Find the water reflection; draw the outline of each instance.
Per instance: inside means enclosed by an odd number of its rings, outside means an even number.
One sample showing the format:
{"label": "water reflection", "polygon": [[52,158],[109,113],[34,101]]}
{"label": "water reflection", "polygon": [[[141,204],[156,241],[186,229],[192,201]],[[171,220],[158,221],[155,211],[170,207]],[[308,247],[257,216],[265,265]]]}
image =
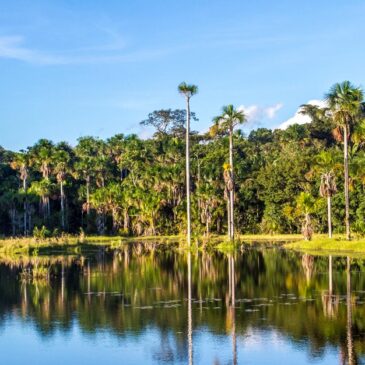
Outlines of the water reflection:
{"label": "water reflection", "polygon": [[322,292],[322,300],[324,315],[327,317],[332,318],[336,316],[338,312],[339,301],[340,299],[339,295],[334,294],[333,289],[333,259],[331,254],[328,259],[328,291],[324,290]]}
{"label": "water reflection", "polygon": [[188,258],[187,262],[188,270],[188,353],[189,365],[193,365],[193,343],[192,330],[193,332],[192,325],[192,284],[191,279],[192,281],[191,272],[191,252],[188,252]]}
{"label": "water reflection", "polygon": [[351,261],[350,257],[347,257],[346,282],[347,286],[346,295],[347,322],[347,326],[346,330],[347,334],[347,363],[346,360],[346,355],[343,359],[343,364],[355,365],[358,364],[356,354],[354,350],[353,334],[352,327],[352,308],[351,285]]}
{"label": "water reflection", "polygon": [[236,303],[235,294],[235,288],[236,284],[235,280],[235,263],[233,255],[228,255],[229,269],[229,279],[230,297],[228,310],[227,314],[230,318],[231,325],[232,343],[232,352],[233,364],[236,365],[237,363],[237,349],[236,328],[235,307]]}
{"label": "water reflection", "polygon": [[[59,332],[72,334],[76,325],[84,336],[97,336],[101,332],[118,339],[119,346],[131,356],[136,356],[137,352],[131,345],[125,345],[132,338],[134,343],[141,341],[140,354],[142,363],[237,364],[245,362],[268,363],[275,354],[282,356],[278,349],[283,346],[288,361],[303,352],[302,363],[310,363],[314,356],[319,363],[331,363],[329,356],[339,359],[342,364],[358,364],[364,361],[365,345],[364,339],[365,323],[362,319],[365,308],[365,276],[362,272],[365,265],[365,260],[336,257],[317,257],[274,249],[256,250],[226,254],[215,252],[189,253],[141,245],[112,250],[101,249],[94,253],[70,256],[2,258],[0,266],[0,342],[5,339],[9,318],[27,326],[32,322],[36,327],[28,327],[27,332],[36,333],[42,338],[56,337]],[[44,267],[47,276],[33,275],[35,269],[41,274]]]}

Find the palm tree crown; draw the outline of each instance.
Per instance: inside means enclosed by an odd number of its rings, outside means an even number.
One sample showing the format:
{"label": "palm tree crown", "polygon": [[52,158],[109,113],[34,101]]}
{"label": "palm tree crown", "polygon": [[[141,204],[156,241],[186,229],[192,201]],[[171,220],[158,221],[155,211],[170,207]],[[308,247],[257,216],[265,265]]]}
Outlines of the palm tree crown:
{"label": "palm tree crown", "polygon": [[213,120],[215,124],[216,128],[217,128],[222,131],[227,131],[231,129],[233,130],[235,126],[245,123],[247,120],[243,110],[235,109],[233,105],[229,104],[231,105],[224,106],[222,109],[222,114],[214,118]]}
{"label": "palm tree crown", "polygon": [[187,82],[183,82],[178,85],[178,89],[179,93],[183,95],[188,99],[189,99],[194,95],[198,93],[198,88],[196,85],[190,84],[185,83]]}
{"label": "palm tree crown", "polygon": [[335,123],[341,126],[347,125],[348,126],[352,125],[360,114],[360,112],[363,106],[363,93],[361,89],[352,85],[349,81],[345,81],[341,83],[337,83],[332,86],[328,94],[326,94],[326,101],[332,113],[332,116]]}

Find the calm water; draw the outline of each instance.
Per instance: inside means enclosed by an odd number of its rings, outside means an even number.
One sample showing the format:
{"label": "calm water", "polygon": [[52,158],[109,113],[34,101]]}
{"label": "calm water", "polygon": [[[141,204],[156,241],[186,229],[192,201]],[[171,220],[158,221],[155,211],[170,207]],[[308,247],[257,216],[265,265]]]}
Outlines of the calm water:
{"label": "calm water", "polygon": [[[231,255],[219,253],[190,254],[172,250],[167,251],[156,248],[152,251],[140,246],[114,251],[99,248],[97,252],[76,256],[39,256],[30,260],[26,258],[17,260],[0,259],[0,354],[1,364],[136,364],[338,364],[365,364],[365,261],[343,257],[316,257],[292,253],[277,249],[249,250]],[[35,279],[24,273],[39,267],[49,267],[50,279]]]}

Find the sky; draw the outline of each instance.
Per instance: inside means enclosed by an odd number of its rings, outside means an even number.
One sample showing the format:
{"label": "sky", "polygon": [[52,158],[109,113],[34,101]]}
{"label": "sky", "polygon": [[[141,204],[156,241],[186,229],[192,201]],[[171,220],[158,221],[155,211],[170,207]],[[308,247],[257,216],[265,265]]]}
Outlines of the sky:
{"label": "sky", "polygon": [[184,99],[177,93],[177,85],[183,81],[198,85],[199,93],[191,99],[191,107],[200,120],[191,127],[202,132],[208,129],[214,116],[219,114],[223,105],[232,104],[245,109],[249,122],[244,128],[245,134],[258,127],[277,128],[295,117],[299,106],[311,100],[318,103],[333,83],[348,80],[359,86],[365,85],[364,65],[365,1],[361,0],[254,0],[153,0],[56,0],[0,0],[0,145],[7,149],[17,150],[25,148],[43,138],[75,144],[79,137],[87,135],[107,138],[117,133],[136,133],[145,139],[151,132],[138,124],[153,110],[165,108],[185,108]]}

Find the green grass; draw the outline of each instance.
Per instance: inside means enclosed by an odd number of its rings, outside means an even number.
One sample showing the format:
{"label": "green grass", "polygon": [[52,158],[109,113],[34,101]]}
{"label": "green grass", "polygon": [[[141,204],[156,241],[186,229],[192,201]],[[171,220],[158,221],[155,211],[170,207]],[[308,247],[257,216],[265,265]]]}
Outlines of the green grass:
{"label": "green grass", "polygon": [[240,240],[250,242],[254,241],[259,242],[259,241],[272,242],[280,242],[289,241],[300,240],[302,239],[302,235],[298,234],[277,234],[273,235],[269,234],[245,234],[237,236]]}
{"label": "green grass", "polygon": [[354,237],[351,241],[347,241],[344,236],[340,235],[336,235],[334,238],[330,239],[324,235],[317,235],[310,241],[302,240],[290,243],[285,244],[283,248],[291,249],[308,252],[315,252],[322,251],[331,253],[335,252],[344,253],[346,252],[351,253],[365,253],[365,237]]}

